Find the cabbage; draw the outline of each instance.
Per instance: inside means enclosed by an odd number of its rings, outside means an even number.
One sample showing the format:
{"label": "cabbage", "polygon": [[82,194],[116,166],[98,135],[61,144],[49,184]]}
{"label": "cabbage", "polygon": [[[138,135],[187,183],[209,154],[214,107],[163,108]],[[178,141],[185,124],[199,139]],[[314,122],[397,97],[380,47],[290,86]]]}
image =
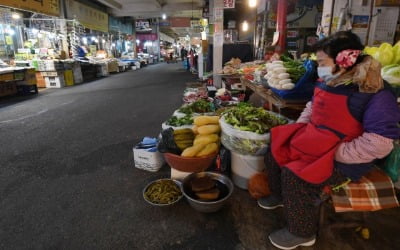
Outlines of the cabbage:
{"label": "cabbage", "polygon": [[378,51],[378,48],[376,47],[365,47],[364,52],[365,53],[372,56]]}
{"label": "cabbage", "polygon": [[393,48],[392,50],[393,54],[393,58],[392,62],[393,64],[397,64],[400,63],[400,42],[398,42]]}
{"label": "cabbage", "polygon": [[384,67],[381,69],[381,74],[384,80],[385,80],[391,84],[392,85],[400,86],[400,65],[396,64],[392,64]]}
{"label": "cabbage", "polygon": [[372,56],[377,60],[384,66],[391,64],[394,56],[392,50],[392,48],[383,47],[383,48],[380,47],[377,52]]}

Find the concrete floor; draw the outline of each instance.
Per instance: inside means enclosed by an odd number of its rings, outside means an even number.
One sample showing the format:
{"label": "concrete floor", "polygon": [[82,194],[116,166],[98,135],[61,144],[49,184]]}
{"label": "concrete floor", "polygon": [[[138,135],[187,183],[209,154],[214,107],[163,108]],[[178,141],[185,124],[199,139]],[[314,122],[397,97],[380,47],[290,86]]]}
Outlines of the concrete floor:
{"label": "concrete floor", "polygon": [[[9,99],[0,101],[0,249],[210,249],[276,249],[268,242],[268,233],[285,225],[282,219],[282,210],[268,211],[259,208],[246,191],[236,189],[229,203],[220,211],[214,214],[201,214],[192,209],[185,200],[173,206],[162,208],[149,206],[142,198],[142,189],[151,180],[169,176],[170,170],[166,165],[157,174],[136,169],[133,164],[132,147],[145,136],[156,136],[160,131],[161,124],[180,106],[185,83],[194,80],[193,76],[183,71],[180,64],[158,64],[136,71],[123,73],[74,87],[42,91],[37,97]],[[367,241],[360,238],[354,229],[324,230],[316,245],[305,249],[397,249],[400,244],[400,209],[391,209],[373,213],[366,223],[371,231],[371,239]],[[351,214],[337,215],[330,213],[331,218],[342,220],[359,216]]]}

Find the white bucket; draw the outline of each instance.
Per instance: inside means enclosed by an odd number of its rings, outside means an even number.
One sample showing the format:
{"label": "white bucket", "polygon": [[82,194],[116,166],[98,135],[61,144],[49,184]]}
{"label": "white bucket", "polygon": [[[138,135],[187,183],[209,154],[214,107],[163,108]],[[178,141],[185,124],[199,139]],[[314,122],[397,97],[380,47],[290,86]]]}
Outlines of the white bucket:
{"label": "white bucket", "polygon": [[231,160],[232,180],[234,184],[240,188],[248,190],[248,182],[251,177],[256,174],[263,171],[265,167],[264,162],[264,156],[241,155],[235,152],[231,151]]}
{"label": "white bucket", "polygon": [[136,70],[136,66],[131,66],[132,71],[133,70]]}

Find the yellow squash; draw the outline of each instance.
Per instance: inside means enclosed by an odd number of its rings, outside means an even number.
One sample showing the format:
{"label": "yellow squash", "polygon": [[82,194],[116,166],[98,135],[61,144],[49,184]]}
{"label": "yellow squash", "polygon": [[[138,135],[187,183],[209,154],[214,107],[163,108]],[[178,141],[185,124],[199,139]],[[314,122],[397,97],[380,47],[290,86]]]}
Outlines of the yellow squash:
{"label": "yellow squash", "polygon": [[197,130],[200,135],[206,135],[210,134],[219,133],[220,131],[220,126],[218,125],[206,125],[202,126],[199,126]]}
{"label": "yellow squash", "polygon": [[[218,151],[218,145],[215,143],[209,143],[211,144],[207,144],[201,151],[196,154],[196,156],[201,157],[201,156],[205,156],[209,155]],[[201,143],[200,145],[202,145]],[[194,145],[193,147],[195,147]]]}
{"label": "yellow squash", "polygon": [[194,124],[198,126],[201,126],[209,124],[219,124],[219,116],[198,116],[194,118]]}

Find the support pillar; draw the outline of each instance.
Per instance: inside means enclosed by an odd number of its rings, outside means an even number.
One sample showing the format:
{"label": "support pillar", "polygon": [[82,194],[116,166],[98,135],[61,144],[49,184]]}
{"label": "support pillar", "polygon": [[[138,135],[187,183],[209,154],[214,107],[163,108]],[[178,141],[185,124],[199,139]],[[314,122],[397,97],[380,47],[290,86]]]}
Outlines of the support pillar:
{"label": "support pillar", "polygon": [[213,38],[213,82],[215,87],[220,88],[222,87],[222,81],[221,77],[216,74],[222,70],[223,58],[223,26],[224,0],[210,0],[210,8],[213,14],[214,33]]}
{"label": "support pillar", "polygon": [[280,0],[278,1],[277,10],[277,30],[279,33],[279,38],[278,43],[276,47],[276,52],[281,53],[285,52],[286,46],[286,35],[287,17],[287,13],[288,1],[286,0]]}

